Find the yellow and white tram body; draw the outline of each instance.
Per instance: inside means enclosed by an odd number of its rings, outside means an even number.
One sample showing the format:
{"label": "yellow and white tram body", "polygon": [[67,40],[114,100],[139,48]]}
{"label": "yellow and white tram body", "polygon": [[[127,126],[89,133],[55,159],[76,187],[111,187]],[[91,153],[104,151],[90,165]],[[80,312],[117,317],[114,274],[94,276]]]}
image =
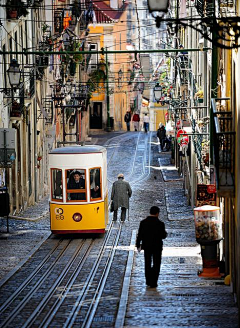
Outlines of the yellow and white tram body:
{"label": "yellow and white tram body", "polygon": [[108,222],[108,202],[107,179],[107,152],[105,148],[97,145],[89,146],[77,146],[57,148],[53,150],[49,153],[49,162],[51,187],[50,194],[50,209],[51,231],[55,234],[80,233],[104,233]]}

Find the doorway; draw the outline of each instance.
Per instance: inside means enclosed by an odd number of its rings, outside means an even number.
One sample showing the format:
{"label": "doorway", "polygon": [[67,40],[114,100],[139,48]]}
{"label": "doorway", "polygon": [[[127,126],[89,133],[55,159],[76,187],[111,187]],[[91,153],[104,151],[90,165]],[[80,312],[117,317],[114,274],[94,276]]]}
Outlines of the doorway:
{"label": "doorway", "polygon": [[92,108],[91,106],[90,115],[90,129],[102,129],[102,103],[100,102],[94,102]]}

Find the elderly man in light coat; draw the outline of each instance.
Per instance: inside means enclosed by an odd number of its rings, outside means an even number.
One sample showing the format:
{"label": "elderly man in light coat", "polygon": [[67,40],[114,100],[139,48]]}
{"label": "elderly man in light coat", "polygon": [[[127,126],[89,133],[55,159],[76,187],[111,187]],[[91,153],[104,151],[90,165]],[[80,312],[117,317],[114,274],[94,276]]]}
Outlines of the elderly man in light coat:
{"label": "elderly man in light coat", "polygon": [[126,209],[129,209],[129,198],[130,198],[132,194],[132,190],[129,183],[126,181],[124,181],[124,177],[123,173],[118,175],[118,180],[113,183],[112,191],[111,195],[111,199],[113,202],[114,206],[114,210],[113,221],[117,221],[117,216],[118,208],[122,207],[121,208],[121,221],[125,221],[126,217]]}

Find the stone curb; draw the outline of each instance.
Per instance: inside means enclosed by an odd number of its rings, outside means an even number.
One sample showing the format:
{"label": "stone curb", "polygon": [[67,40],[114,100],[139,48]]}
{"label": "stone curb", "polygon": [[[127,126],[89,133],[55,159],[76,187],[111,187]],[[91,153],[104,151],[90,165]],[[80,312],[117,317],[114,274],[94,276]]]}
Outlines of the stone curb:
{"label": "stone curb", "polygon": [[33,218],[27,217],[15,216],[13,215],[7,216],[11,219],[19,220],[23,220],[27,221],[36,222],[43,218],[44,218],[49,214],[49,210],[45,211],[44,213],[37,217],[31,217]]}

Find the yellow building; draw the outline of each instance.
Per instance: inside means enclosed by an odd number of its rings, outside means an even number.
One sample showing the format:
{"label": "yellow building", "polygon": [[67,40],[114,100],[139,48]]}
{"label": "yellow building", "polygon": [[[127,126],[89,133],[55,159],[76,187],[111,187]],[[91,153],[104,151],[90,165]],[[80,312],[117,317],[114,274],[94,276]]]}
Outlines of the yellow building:
{"label": "yellow building", "polygon": [[[94,74],[101,75],[96,84],[90,100],[89,123],[89,131],[95,131],[106,129],[114,129],[118,130],[122,128],[124,115],[129,106],[130,101],[128,95],[128,84],[129,54],[107,53],[103,54],[93,53],[90,57],[87,68],[89,76],[89,82],[94,82],[93,79]],[[90,50],[100,51],[103,48],[108,51],[117,50],[126,50],[127,43],[126,42],[126,12],[127,4],[122,1],[117,1],[114,8],[110,6],[110,1],[93,2],[93,8],[95,15],[93,22],[89,26],[88,44]]]}

